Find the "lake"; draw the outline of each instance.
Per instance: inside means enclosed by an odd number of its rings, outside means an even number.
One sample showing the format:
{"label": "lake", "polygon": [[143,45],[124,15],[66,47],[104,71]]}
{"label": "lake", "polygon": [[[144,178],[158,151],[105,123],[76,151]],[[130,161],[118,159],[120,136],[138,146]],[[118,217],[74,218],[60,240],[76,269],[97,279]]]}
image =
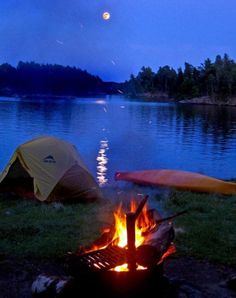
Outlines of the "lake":
{"label": "lake", "polygon": [[74,144],[77,148],[88,167],[101,186],[114,183],[114,175],[116,171],[128,171],[165,168],[187,170],[225,179],[236,177],[236,107],[223,107],[166,103],[150,103],[143,101],[132,101],[120,96],[99,96],[101,97],[51,100],[8,98],[0,98],[0,169],[3,169],[18,145],[40,135],[50,135],[61,138]]}

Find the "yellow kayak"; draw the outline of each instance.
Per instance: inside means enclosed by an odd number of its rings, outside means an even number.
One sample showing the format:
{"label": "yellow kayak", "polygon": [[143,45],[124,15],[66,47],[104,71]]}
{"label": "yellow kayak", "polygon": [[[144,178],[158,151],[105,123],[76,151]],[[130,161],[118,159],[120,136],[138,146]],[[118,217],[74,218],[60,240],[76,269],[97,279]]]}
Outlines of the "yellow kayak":
{"label": "yellow kayak", "polygon": [[197,192],[218,193],[229,195],[236,194],[236,183],[228,182],[218,179],[197,173],[185,171],[166,169],[159,170],[148,170],[129,172],[117,172],[115,175],[115,180],[121,180],[130,181],[138,184],[145,185],[156,186],[171,187],[182,190],[188,190]]}

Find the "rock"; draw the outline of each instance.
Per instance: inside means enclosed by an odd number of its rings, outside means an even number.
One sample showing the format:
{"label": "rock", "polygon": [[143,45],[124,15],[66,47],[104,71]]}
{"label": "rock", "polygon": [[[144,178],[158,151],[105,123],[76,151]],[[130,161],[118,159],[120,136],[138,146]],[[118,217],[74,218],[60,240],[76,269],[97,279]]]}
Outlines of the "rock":
{"label": "rock", "polygon": [[40,274],[33,283],[31,288],[32,296],[32,297],[39,298],[54,297],[52,298],[61,297],[66,297],[66,292],[71,283],[73,279],[72,277],[68,276],[52,276],[45,274]]}

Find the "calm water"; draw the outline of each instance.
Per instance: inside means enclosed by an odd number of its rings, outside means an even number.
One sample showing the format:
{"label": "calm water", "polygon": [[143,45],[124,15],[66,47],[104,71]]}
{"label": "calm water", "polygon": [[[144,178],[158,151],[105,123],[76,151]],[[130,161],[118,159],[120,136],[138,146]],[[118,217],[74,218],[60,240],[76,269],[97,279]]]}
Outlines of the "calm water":
{"label": "calm water", "polygon": [[34,137],[41,135],[52,135],[66,140],[75,144],[85,162],[100,184],[112,183],[115,171],[125,171],[166,168],[179,169],[198,172],[220,178],[229,178],[236,177],[236,108],[226,107],[180,105],[164,103],[150,103],[129,101],[117,96],[115,97],[106,97],[66,100],[55,100],[46,104],[44,100],[22,100],[15,98],[0,98],[0,169],[2,170],[18,145]]}

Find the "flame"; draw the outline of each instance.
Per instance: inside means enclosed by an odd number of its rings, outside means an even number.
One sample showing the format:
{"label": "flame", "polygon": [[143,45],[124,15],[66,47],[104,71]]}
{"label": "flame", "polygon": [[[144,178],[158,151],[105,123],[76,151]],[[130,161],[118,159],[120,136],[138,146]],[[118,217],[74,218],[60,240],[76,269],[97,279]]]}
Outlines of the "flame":
{"label": "flame", "polygon": [[[127,239],[126,220],[126,216],[123,210],[122,209],[122,204],[120,204],[118,208],[114,213],[115,223],[115,233],[113,239],[113,240],[117,240],[117,245],[123,248],[127,245]],[[146,204],[143,209],[141,214],[135,224],[135,246],[137,247],[141,245],[144,241],[145,237],[143,236],[144,232],[146,232],[151,229],[155,226],[155,222],[150,220],[148,216],[147,208],[147,204]],[[130,211],[133,212],[137,209],[137,204],[135,200],[131,201]]]}
{"label": "flame", "polygon": [[157,263],[160,264],[165,260],[163,259],[165,259],[169,256],[175,253],[176,251],[176,246],[173,244],[171,244],[167,251],[163,254],[159,262]]}
{"label": "flame", "polygon": [[[145,236],[155,228],[157,224],[155,219],[148,210],[147,204],[145,204],[141,213],[135,222],[135,244],[136,248],[143,244],[145,239]],[[117,209],[114,213],[115,224],[114,235],[111,242],[116,245],[122,248],[127,248],[127,238],[126,217],[126,213],[124,212],[122,204],[120,204]],[[167,251],[163,254],[158,264],[162,263],[165,258],[174,253],[175,253],[176,249],[174,244],[171,244]],[[110,270],[119,272],[124,271],[129,271],[128,264],[123,264]],[[130,212],[135,212],[137,209],[137,204],[135,200],[131,200],[130,208]],[[98,249],[105,248],[108,244],[104,246],[98,246],[94,244],[92,247],[90,247],[89,251],[93,251]],[[138,265],[137,270],[144,270],[148,268]],[[110,229],[102,231],[109,233]]]}
{"label": "flame", "polygon": [[[118,208],[114,213],[115,223],[115,233],[112,241],[116,241],[116,245],[123,248],[127,246],[127,237],[126,220],[126,216],[122,208],[122,204],[120,204]],[[135,246],[137,247],[143,244],[145,237],[143,234],[149,230],[151,230],[156,224],[153,219],[153,221],[148,217],[147,204],[143,208],[142,212],[139,217],[136,221],[135,226]],[[127,264],[123,264],[123,265],[115,267],[113,270],[120,272],[121,271],[128,271],[128,266]],[[137,204],[135,200],[131,200],[131,204],[130,209],[131,212],[135,212],[137,208]],[[148,268],[142,266],[138,266],[136,270],[144,270]]]}
{"label": "flame", "polygon": [[[120,266],[116,266],[113,270],[119,272],[125,271],[125,272],[129,271],[128,266],[128,264],[126,263]],[[138,265],[139,266],[135,269],[138,270],[145,270],[148,268],[146,267],[145,267]]]}

